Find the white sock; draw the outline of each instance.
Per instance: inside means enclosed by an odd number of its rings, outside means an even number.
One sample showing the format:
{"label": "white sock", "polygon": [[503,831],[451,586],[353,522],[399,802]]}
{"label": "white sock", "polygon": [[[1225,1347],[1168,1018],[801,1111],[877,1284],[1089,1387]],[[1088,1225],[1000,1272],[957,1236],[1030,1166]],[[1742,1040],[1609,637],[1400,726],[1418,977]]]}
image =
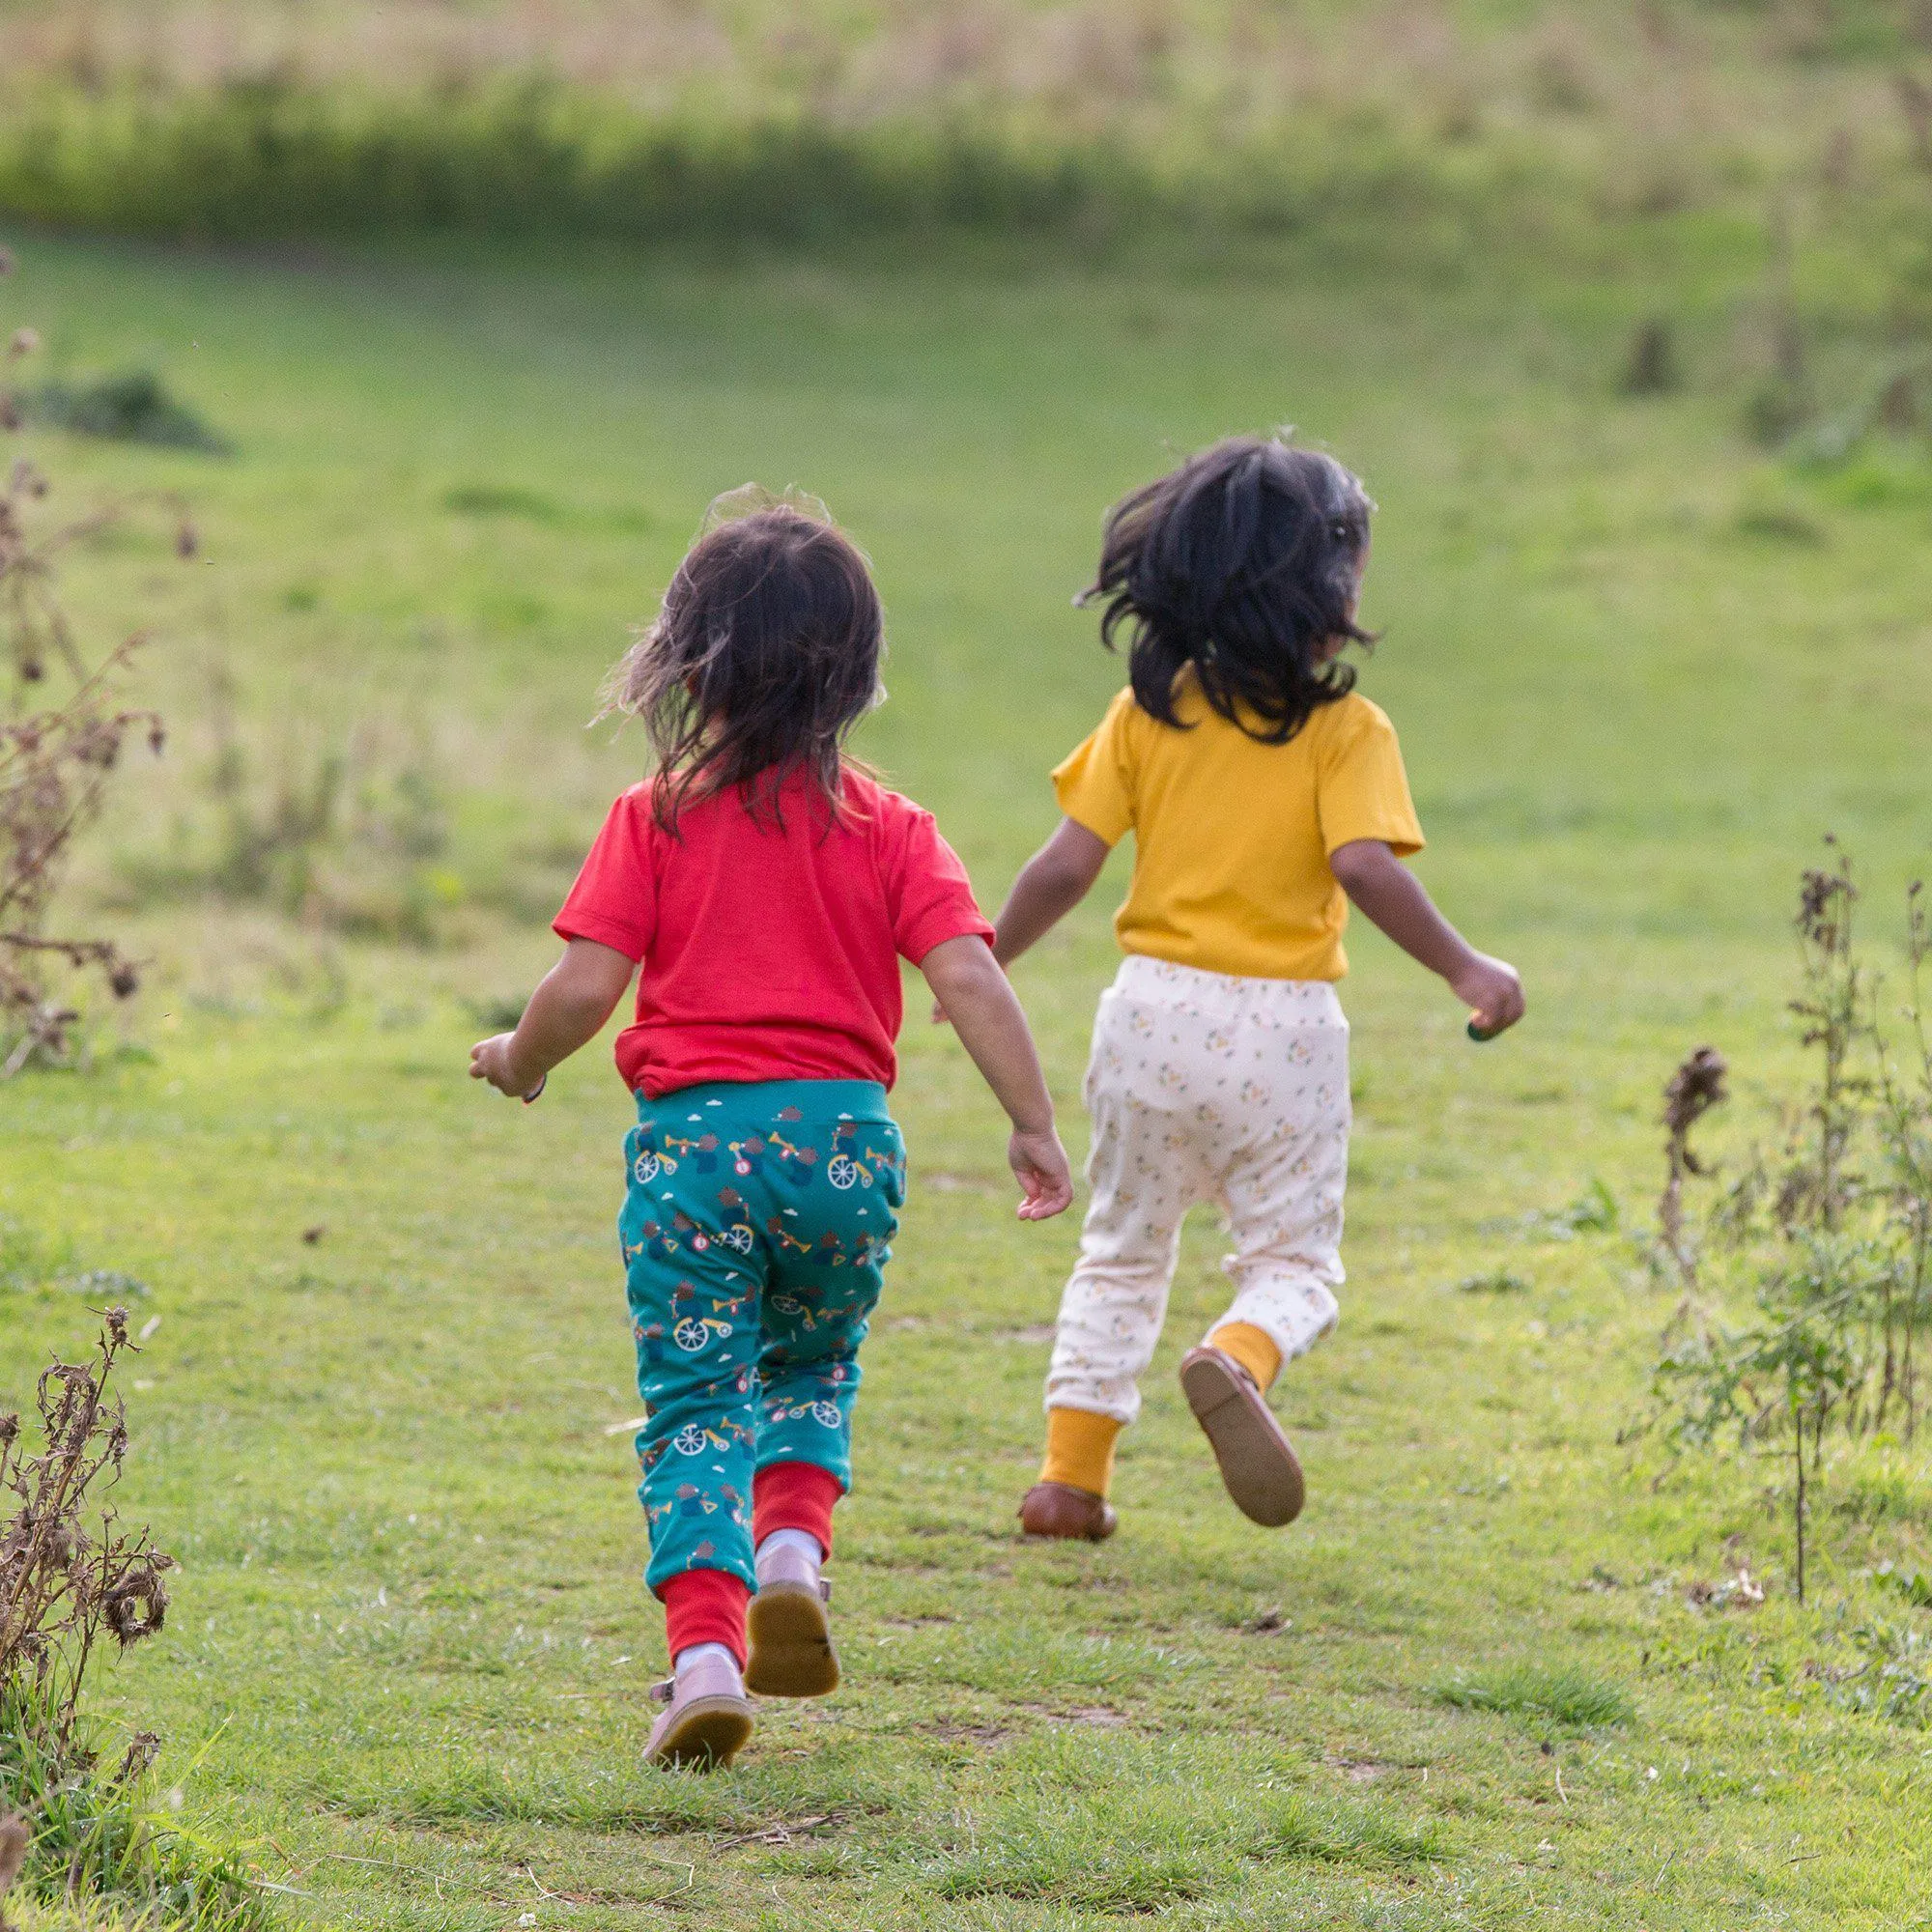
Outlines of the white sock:
{"label": "white sock", "polygon": [[816,1538],[809,1532],[796,1528],[781,1528],[771,1533],[757,1546],[756,1558],[761,1561],[770,1552],[786,1549],[794,1549],[809,1557],[815,1567],[825,1561],[825,1552]]}
{"label": "white sock", "polygon": [[739,1667],[735,1657],[726,1645],[712,1641],[689,1646],[679,1651],[674,1661],[674,1673],[681,1674],[689,1667],[710,1659],[717,1659],[728,1663],[735,1676]]}

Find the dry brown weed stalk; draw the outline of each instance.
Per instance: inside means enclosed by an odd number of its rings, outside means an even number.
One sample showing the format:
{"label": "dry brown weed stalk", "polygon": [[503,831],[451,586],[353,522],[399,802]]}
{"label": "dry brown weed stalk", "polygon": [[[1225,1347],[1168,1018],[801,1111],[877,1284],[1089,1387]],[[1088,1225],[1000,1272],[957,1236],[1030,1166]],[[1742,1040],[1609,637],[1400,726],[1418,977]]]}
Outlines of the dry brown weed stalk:
{"label": "dry brown weed stalk", "polygon": [[1802,1045],[1819,1049],[1820,1076],[1806,1114],[1816,1130],[1816,1142],[1790,1165],[1779,1185],[1776,1206],[1778,1222],[1786,1228],[1813,1221],[1827,1232],[1837,1232],[1861,1185],[1848,1167],[1848,1159],[1871,1085],[1854,1070],[1854,1053],[1868,1031],[1864,1013],[1872,988],[1855,950],[1854,916],[1859,896],[1848,858],[1841,851],[1833,869],[1809,868],[1803,875],[1796,925],[1804,958],[1804,990],[1788,1006],[1803,1024]]}
{"label": "dry brown weed stalk", "polygon": [[1697,1246],[1685,1222],[1684,1188],[1688,1177],[1707,1178],[1711,1171],[1690,1146],[1690,1132],[1701,1117],[1727,1097],[1724,1083],[1728,1066],[1722,1055],[1710,1046],[1699,1046],[1677,1067],[1665,1088],[1666,1180],[1659,1202],[1659,1224],[1663,1244],[1678,1272],[1684,1293],[1677,1319],[1682,1320],[1692,1312],[1699,1290]]}
{"label": "dry brown weed stalk", "polygon": [[[99,971],[117,999],[129,997],[139,986],[139,968],[110,938],[48,932],[48,920],[66,877],[75,837],[97,816],[126,743],[132,736],[160,752],[164,730],[156,712],[119,705],[116,689],[145,639],[137,633],[90,668],[56,595],[56,568],[62,554],[148,501],[173,516],[175,552],[185,559],[198,548],[193,525],[175,497],[125,498],[45,528],[37,527],[38,506],[49,496],[49,481],[38,466],[23,456],[12,462],[0,489],[0,648],[13,677],[12,705],[0,722],[0,1081],[15,1075],[33,1057],[63,1058],[79,1012],[62,998],[48,967]],[[17,431],[23,415],[13,390],[0,382],[0,431]],[[7,373],[38,346],[31,329],[16,330],[4,355]],[[52,677],[65,680],[66,690],[53,701],[32,703]]]}
{"label": "dry brown weed stalk", "polygon": [[16,1414],[0,1415],[0,1695],[17,1718],[25,1711],[47,1713],[54,1734],[41,1742],[64,1750],[70,1745],[88,1662],[105,1636],[126,1648],[161,1629],[169,1598],[162,1578],[175,1560],[151,1545],[146,1532],[123,1533],[114,1511],[97,1492],[118,1481],[128,1443],[124,1405],[108,1388],[119,1356],[131,1347],[125,1309],[108,1308],[94,1354],[82,1363],[52,1362],[36,1387],[40,1444],[31,1444]]}

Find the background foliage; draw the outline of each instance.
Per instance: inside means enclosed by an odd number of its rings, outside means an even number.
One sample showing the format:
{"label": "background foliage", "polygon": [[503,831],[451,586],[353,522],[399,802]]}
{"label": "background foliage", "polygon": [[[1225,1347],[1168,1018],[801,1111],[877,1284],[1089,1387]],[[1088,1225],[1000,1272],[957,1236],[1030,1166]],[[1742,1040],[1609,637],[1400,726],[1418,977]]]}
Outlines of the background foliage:
{"label": "background foliage", "polygon": [[130,232],[236,238],[452,226],[507,233],[800,239],[953,227],[1048,229],[1087,249],[1120,245],[1153,225],[1169,239],[1315,232],[1337,245],[1447,255],[1477,239],[1522,241],[1523,226],[1577,245],[1603,216],[1759,213],[1765,192],[1820,173],[1841,197],[1925,160],[1932,32],[1911,0],[1794,0],[1757,6],[1684,0],[1587,9],[1398,0],[1319,9],[1236,0],[1196,5],[915,1],[890,8],[598,0],[385,6],[14,1],[0,17],[0,93],[7,100],[0,200],[19,214]]}

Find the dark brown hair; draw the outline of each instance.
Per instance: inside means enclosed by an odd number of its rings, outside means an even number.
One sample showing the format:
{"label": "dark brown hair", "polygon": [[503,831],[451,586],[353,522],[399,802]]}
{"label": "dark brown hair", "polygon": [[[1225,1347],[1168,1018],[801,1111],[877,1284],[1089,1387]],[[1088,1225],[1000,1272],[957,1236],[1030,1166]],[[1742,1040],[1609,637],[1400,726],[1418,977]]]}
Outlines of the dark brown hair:
{"label": "dark brown hair", "polygon": [[1190,666],[1211,709],[1265,743],[1286,743],[1318,707],[1345,696],[1355,683],[1352,667],[1318,663],[1317,649],[1333,638],[1374,641],[1353,620],[1353,606],[1366,557],[1372,503],[1355,475],[1325,454],[1292,447],[1280,438],[1236,437],[1223,440],[1115,504],[1106,519],[1099,571],[1081,602],[1106,600],[1100,637],[1110,650],[1122,624],[1130,626],[1129,677],[1137,704],[1155,719],[1175,726],[1177,680]]}
{"label": "dark brown hair", "polygon": [[830,521],[794,503],[766,500],[766,506],[714,526],[690,550],[666,592],[660,613],[613,669],[605,689],[605,711],[624,711],[642,720],[658,764],[653,805],[660,823],[672,830],[683,803],[736,787],[753,812],[779,814],[779,794],[795,774],[806,773],[836,812],[840,797],[844,739],[881,698],[882,610],[864,555]]}

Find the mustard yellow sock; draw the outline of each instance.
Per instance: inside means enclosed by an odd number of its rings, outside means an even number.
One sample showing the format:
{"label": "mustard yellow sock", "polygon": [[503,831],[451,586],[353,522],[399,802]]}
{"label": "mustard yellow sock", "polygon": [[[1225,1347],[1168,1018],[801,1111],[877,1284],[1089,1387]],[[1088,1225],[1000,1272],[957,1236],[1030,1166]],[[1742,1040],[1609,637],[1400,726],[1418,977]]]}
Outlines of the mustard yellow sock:
{"label": "mustard yellow sock", "polygon": [[1282,1356],[1273,1339],[1258,1327],[1244,1322],[1236,1321],[1224,1324],[1210,1333],[1208,1344],[1232,1357],[1247,1370],[1260,1389],[1267,1391],[1281,1369]]}
{"label": "mustard yellow sock", "polygon": [[1039,1481],[1065,1484],[1103,1497],[1108,1493],[1113,1471],[1115,1441],[1123,1424],[1109,1416],[1072,1407],[1052,1407],[1047,1412],[1047,1442]]}

